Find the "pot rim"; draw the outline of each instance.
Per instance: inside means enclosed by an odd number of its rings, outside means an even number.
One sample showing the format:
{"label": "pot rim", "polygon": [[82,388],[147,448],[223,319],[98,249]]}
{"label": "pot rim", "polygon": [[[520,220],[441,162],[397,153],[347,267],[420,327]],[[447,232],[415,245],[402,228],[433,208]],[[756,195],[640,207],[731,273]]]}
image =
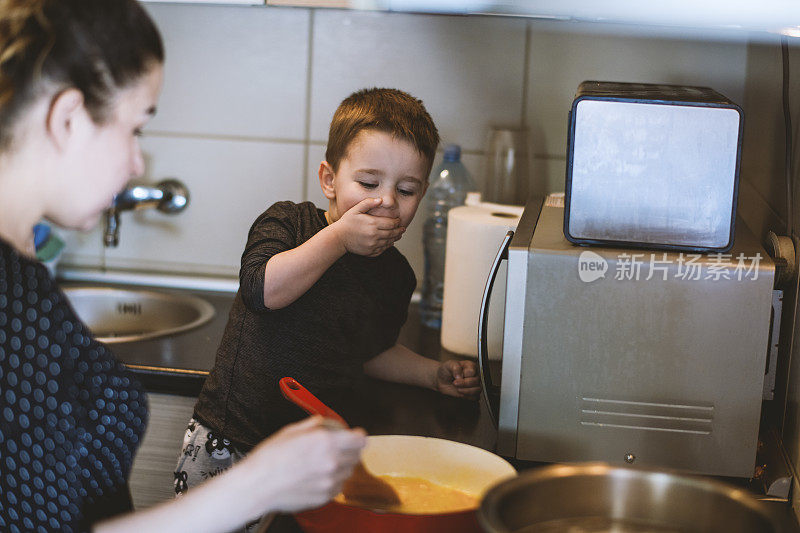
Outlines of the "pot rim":
{"label": "pot rim", "polygon": [[517,476],[503,481],[488,490],[482,499],[478,511],[479,522],[485,530],[500,533],[511,532],[505,527],[500,515],[500,504],[508,495],[525,486],[570,477],[590,477],[594,478],[607,477],[617,480],[651,480],[663,477],[673,483],[716,494],[732,500],[763,518],[773,526],[776,533],[784,531],[777,518],[766,512],[762,505],[747,491],[717,480],[666,468],[662,469],[618,466],[602,462],[587,462],[585,463],[568,463],[548,465],[523,472]]}

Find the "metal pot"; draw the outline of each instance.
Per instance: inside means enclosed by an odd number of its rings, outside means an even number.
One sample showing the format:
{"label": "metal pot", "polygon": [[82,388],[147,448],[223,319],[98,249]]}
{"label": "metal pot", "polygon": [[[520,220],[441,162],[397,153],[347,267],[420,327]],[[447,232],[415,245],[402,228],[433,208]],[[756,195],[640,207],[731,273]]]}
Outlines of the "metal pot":
{"label": "metal pot", "polygon": [[[507,461],[492,453],[476,447],[448,440],[416,436],[387,435],[383,436],[369,436],[367,445],[362,454],[362,460],[371,473],[378,475],[388,474],[422,478],[447,486],[456,488],[480,498],[492,485],[517,474]],[[332,501],[321,508],[296,514],[295,518],[302,529],[308,533],[345,533],[377,531],[385,533],[481,533],[475,510],[418,515],[374,511]]]}
{"label": "metal pot", "polygon": [[484,498],[478,513],[481,525],[488,533],[537,533],[554,532],[599,533],[603,532],[626,533],[751,533],[787,533],[787,527],[744,490],[711,479],[687,476],[671,472],[615,467],[600,463],[553,465],[526,472],[491,489]]}

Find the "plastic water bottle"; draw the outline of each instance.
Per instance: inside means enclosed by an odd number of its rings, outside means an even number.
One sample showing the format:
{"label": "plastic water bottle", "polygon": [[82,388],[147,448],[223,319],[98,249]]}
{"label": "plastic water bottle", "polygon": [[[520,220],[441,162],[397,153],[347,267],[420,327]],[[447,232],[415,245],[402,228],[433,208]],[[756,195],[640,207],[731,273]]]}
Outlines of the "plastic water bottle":
{"label": "plastic water bottle", "polygon": [[424,278],[420,305],[421,321],[423,325],[432,328],[440,328],[441,324],[447,227],[447,216],[450,209],[464,204],[467,192],[475,190],[475,186],[468,172],[460,160],[460,145],[448,145],[445,149],[443,161],[431,174],[430,181],[424,204],[426,218],[423,231],[424,257]]}

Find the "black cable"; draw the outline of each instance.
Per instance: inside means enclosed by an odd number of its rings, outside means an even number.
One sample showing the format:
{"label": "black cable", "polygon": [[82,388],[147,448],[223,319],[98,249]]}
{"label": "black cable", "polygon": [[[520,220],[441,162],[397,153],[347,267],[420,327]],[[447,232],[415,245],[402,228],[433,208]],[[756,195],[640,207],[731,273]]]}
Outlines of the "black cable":
{"label": "black cable", "polygon": [[785,127],[785,174],[787,198],[787,228],[786,232],[788,236],[793,236],[793,156],[791,116],[789,101],[789,61],[788,38],[782,35],[781,40],[782,70],[783,102],[783,108]]}

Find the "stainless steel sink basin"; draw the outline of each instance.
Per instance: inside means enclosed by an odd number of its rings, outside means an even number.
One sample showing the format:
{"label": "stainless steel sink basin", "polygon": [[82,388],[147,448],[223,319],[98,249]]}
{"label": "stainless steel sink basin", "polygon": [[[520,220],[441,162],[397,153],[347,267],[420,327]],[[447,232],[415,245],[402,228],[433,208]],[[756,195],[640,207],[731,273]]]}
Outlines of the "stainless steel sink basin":
{"label": "stainless steel sink basin", "polygon": [[108,287],[68,287],[64,291],[77,314],[88,326],[98,340],[105,343],[119,343],[137,341],[176,334],[198,327],[208,322],[214,315],[213,305],[202,299],[194,296],[149,290],[106,288]]}

